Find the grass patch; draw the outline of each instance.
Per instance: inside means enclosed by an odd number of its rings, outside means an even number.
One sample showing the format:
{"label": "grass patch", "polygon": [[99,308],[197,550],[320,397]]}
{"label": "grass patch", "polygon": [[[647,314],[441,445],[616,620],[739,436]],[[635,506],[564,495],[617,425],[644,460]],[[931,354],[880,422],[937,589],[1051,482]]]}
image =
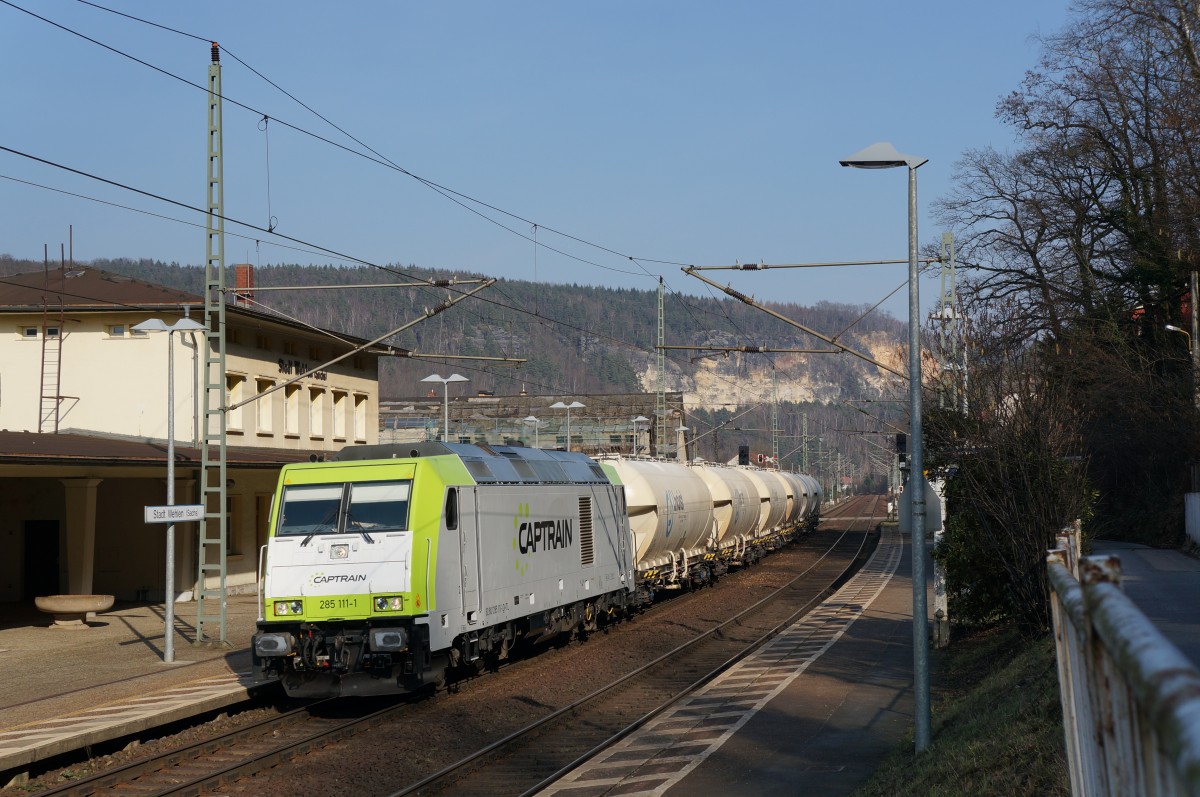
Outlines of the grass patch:
{"label": "grass patch", "polygon": [[991,629],[954,641],[948,650],[934,653],[932,745],[919,757],[914,754],[911,732],[866,784],[854,793],[854,797],[881,795],[973,795],[979,797],[1018,795],[1070,795],[1053,640],[1049,633],[1033,641],[1021,637],[1012,626]]}

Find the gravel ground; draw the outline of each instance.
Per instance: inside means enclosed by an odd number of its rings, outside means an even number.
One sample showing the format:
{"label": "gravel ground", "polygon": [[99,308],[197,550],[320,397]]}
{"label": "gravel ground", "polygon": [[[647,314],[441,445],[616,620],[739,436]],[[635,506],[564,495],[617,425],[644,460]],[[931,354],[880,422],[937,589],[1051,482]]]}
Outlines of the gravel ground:
{"label": "gravel ground", "polygon": [[[280,767],[222,788],[218,793],[293,797],[299,787],[306,793],[327,794],[352,788],[360,795],[387,794],[427,776],[667,652],[771,593],[811,565],[837,534],[819,531],[806,541],[772,555],[754,567],[727,574],[711,587],[659,603],[652,609],[582,643],[576,641],[515,660],[495,672],[461,683],[456,691],[413,702],[398,718],[292,761]],[[0,797],[26,795],[140,758],[187,745],[280,713],[277,707],[265,707],[219,718],[165,737],[42,776],[24,785],[0,790]]]}

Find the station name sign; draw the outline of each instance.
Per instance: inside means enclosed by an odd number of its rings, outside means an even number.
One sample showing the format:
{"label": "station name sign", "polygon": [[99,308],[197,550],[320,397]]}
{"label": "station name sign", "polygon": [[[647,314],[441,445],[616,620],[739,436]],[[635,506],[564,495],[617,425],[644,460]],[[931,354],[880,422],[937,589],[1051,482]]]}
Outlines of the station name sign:
{"label": "station name sign", "polygon": [[172,506],[145,506],[145,522],[149,524],[154,523],[175,523],[194,522],[203,520],[204,514],[204,505],[174,505]]}

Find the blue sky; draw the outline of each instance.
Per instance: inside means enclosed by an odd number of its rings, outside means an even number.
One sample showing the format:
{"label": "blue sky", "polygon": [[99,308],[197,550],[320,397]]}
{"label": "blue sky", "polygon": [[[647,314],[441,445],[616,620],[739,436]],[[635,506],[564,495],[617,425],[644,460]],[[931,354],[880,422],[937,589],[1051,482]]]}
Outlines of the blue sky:
{"label": "blue sky", "polygon": [[[907,256],[904,171],[843,170],[836,161],[879,139],[930,160],[919,172],[922,243],[941,238],[926,209],[950,184],[955,162],[967,148],[1012,146],[1012,134],[992,116],[997,98],[1014,89],[1039,56],[1035,35],[1056,32],[1066,19],[1067,0],[1014,0],[1008,3],[916,2],[695,2],[247,2],[161,3],[109,0],[100,4],[223,44],[224,95],[257,111],[225,105],[225,214],[265,227],[273,214],[277,231],[372,262],[460,269],[517,279],[652,288],[660,272],[672,289],[706,296],[708,289],[673,266],[628,257],[706,265],[762,260],[768,263],[888,259]],[[7,75],[0,144],[198,207],[205,203],[206,94],[5,5],[0,5],[0,68]],[[40,259],[44,243],[55,253],[73,224],[76,258],[143,257],[200,265],[204,259],[204,231],[0,179],[0,253]],[[77,2],[14,0],[16,4],[202,86],[206,83],[209,51],[205,42],[149,27]],[[715,275],[754,296],[808,304],[823,300],[873,304],[905,280],[903,266]],[[262,113],[356,148],[353,143],[229,57],[233,54],[375,150],[416,175],[619,254],[538,230],[538,241],[598,265],[543,249],[535,257],[533,243],[460,207],[413,179],[271,122],[260,131]],[[200,223],[203,217],[0,151],[0,174]],[[328,256],[280,248],[267,234],[250,232],[251,240],[229,237],[226,262],[342,262]],[[474,206],[527,238],[532,225]],[[937,299],[937,278],[923,280],[923,305]],[[907,311],[902,292],[884,307],[900,317]]]}

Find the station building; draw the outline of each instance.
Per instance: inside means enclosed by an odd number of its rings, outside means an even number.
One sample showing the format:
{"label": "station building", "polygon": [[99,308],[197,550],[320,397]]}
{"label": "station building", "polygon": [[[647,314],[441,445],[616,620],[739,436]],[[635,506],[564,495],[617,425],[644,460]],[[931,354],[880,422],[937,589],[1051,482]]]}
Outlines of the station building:
{"label": "station building", "polygon": [[[89,267],[50,270],[0,278],[0,539],[8,554],[0,560],[0,602],[58,593],[111,593],[121,600],[164,599],[165,526],[144,523],[144,507],[165,504],[169,342],[173,342],[176,504],[197,503],[202,406],[202,371],[207,345],[203,333],[138,333],[132,327],[154,317],[170,325],[185,316],[203,322],[204,300],[200,296]],[[381,348],[358,353],[228,413],[228,497],[227,586],[231,592],[254,590],[258,547],[265,542],[268,512],[280,466],[352,444],[379,441],[378,358]],[[301,324],[239,303],[226,306],[226,401],[229,406],[264,392],[354,349],[367,341]],[[197,523],[176,527],[176,599],[189,600],[196,587]]]}

